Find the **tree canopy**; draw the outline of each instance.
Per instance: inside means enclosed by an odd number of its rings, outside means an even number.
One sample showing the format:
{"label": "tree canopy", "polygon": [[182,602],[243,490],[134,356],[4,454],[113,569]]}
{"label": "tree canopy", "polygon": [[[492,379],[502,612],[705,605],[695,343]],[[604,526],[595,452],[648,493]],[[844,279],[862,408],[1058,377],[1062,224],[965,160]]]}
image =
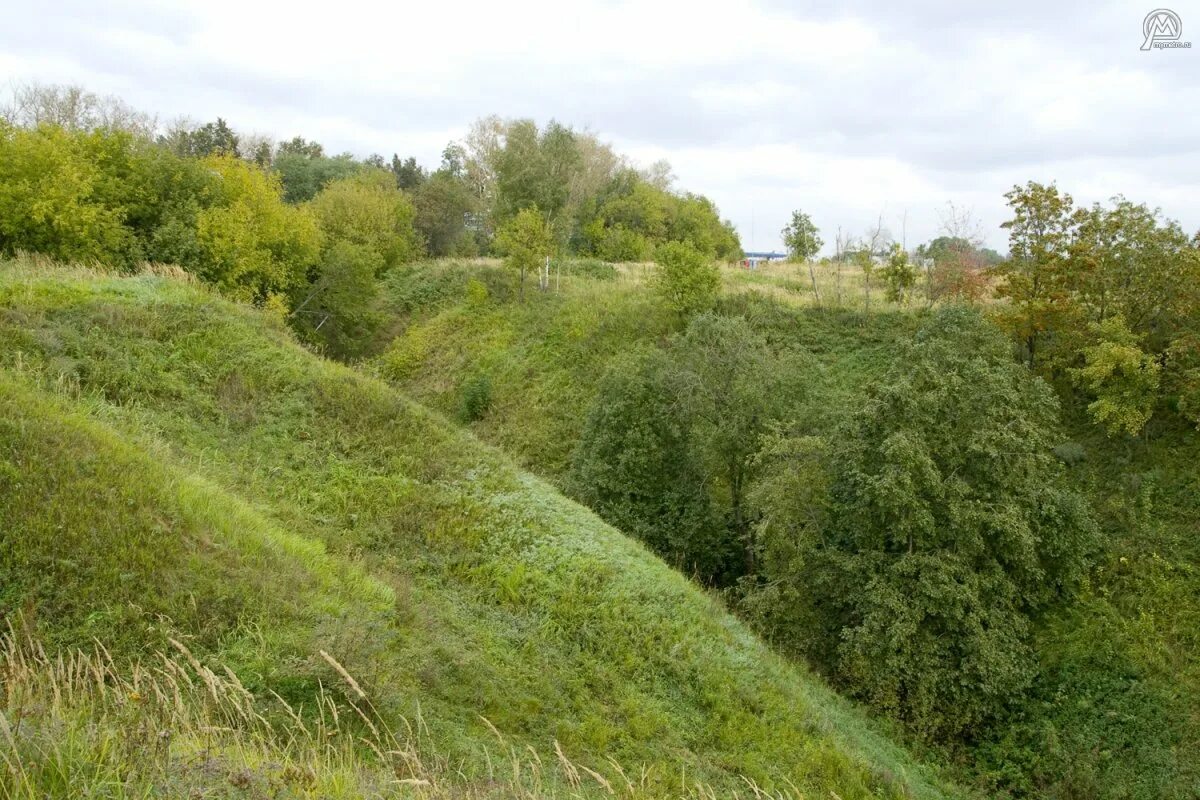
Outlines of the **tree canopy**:
{"label": "tree canopy", "polygon": [[[906,723],[917,734],[932,740],[959,736],[976,728],[1029,686],[1034,670],[1028,627],[1033,616],[1074,591],[1095,541],[1094,524],[1082,498],[1068,487],[1052,449],[1057,443],[1057,402],[1049,387],[1011,359],[1006,341],[973,310],[950,308],[939,311],[911,345],[903,348],[890,375],[838,435],[823,496],[806,508],[764,508],[764,577],[788,603],[772,613],[809,619],[824,636],[792,642],[854,693]],[[779,516],[804,514],[794,525]],[[767,482],[791,479],[787,469]]]}

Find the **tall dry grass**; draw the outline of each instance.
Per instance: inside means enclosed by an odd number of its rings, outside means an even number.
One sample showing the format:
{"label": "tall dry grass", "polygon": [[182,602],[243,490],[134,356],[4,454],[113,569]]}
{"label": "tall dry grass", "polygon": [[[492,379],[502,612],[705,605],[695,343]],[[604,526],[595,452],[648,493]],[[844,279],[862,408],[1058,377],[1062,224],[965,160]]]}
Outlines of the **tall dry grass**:
{"label": "tall dry grass", "polygon": [[[149,796],[324,798],[328,800],[401,797],[428,800],[501,798],[612,797],[636,799],[664,796],[661,784],[652,790],[647,770],[627,770],[611,759],[597,770],[571,759],[556,740],[551,756],[514,746],[495,726],[481,717],[496,741],[487,754],[488,775],[470,777],[432,748],[424,718],[403,722],[403,731],[395,731],[384,722],[355,678],[332,654],[320,653],[346,684],[340,687],[322,687],[309,708],[294,708],[276,694],[266,699],[253,696],[229,668],[202,663],[182,641],[171,640],[174,650],[141,663],[119,665],[99,641],[90,651],[48,652],[37,639],[11,625],[0,637],[0,796],[6,800],[40,800],[70,797],[142,798]],[[681,774],[676,797],[716,800],[718,792]],[[741,797],[760,799],[802,797],[799,792],[770,794],[747,780]]]}

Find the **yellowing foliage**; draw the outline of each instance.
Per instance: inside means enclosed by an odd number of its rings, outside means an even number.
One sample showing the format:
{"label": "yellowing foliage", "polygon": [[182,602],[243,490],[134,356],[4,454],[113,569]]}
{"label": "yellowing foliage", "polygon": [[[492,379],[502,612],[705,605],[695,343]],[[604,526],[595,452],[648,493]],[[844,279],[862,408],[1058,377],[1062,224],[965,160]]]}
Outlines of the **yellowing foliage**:
{"label": "yellowing foliage", "polygon": [[265,303],[272,294],[284,293],[306,281],[308,269],[317,262],[323,236],[308,209],[292,207],[284,203],[279,178],[246,162],[226,156],[214,156],[205,160],[205,166],[220,178],[216,189],[218,203],[199,212],[197,223],[198,238],[209,260],[203,276],[237,299]]}

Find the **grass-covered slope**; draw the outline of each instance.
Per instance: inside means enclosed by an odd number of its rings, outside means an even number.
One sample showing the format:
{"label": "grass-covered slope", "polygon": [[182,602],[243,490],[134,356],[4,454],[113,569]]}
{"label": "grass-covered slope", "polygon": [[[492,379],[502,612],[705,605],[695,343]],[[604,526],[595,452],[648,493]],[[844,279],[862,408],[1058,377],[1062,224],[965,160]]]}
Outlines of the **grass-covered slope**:
{"label": "grass-covered slope", "polygon": [[294,704],[344,680],[318,652],[329,652],[355,677],[382,719],[399,731],[404,719],[424,721],[432,746],[463,778],[486,782],[490,723],[516,744],[564,754],[620,783],[609,755],[665,796],[699,780],[727,791],[747,777],[759,784],[822,796],[940,796],[927,774],[815,679],[776,657],[714,602],[635,543],[379,381],[315,357],[293,343],[282,324],[180,281],[156,277],[119,278],[6,265],[0,269],[0,610],[58,648],[107,641],[118,658],[144,657],[180,638],[204,660],[229,666],[252,692],[276,691]]}

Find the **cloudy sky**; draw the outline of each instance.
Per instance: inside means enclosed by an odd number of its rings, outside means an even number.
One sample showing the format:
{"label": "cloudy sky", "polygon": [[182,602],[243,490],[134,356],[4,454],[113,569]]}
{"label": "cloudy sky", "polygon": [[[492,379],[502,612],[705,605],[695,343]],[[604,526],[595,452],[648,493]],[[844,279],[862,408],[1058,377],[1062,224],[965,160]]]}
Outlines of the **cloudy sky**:
{"label": "cloudy sky", "polygon": [[830,242],[838,228],[860,234],[879,218],[910,245],[935,236],[946,201],[975,210],[989,245],[1005,251],[1003,192],[1017,182],[1051,180],[1089,204],[1117,193],[1161,208],[1193,231],[1200,223],[1200,0],[1170,0],[1195,48],[1141,52],[1143,19],[1154,4],[1083,2],[793,2],[525,2],[294,2],[127,0],[43,0],[9,4],[0,31],[0,80],[75,83],[102,94],[114,93],[166,120],[183,114],[203,122],[222,115],[241,131],[316,139],[335,151],[410,155],[435,166],[445,143],[461,135],[471,120],[490,113],[558,120],[591,130],[642,165],[663,157],[672,162],[680,187],[708,194],[737,226],[747,249],[774,248],[792,208],[808,210]]}

